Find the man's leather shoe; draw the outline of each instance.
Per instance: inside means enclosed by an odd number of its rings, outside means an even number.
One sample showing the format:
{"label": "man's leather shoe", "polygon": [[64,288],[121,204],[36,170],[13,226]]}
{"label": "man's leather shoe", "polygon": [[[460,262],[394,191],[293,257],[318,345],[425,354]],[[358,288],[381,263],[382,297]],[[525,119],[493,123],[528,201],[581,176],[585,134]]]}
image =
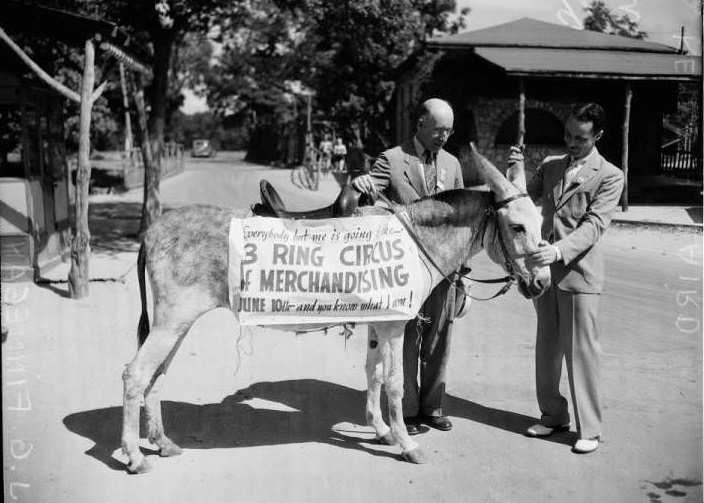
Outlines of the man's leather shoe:
{"label": "man's leather shoe", "polygon": [[600,439],[598,436],[586,439],[579,439],[574,445],[572,450],[574,453],[583,454],[590,453],[596,450],[599,447]]}
{"label": "man's leather shoe", "polygon": [[560,432],[569,431],[570,425],[569,423],[553,427],[545,426],[541,424],[537,424],[530,427],[526,430],[526,435],[532,437],[545,437],[550,435],[554,433]]}
{"label": "man's leather shoe", "polygon": [[429,426],[442,431],[450,431],[452,428],[452,424],[448,417],[444,416],[421,416],[421,421]]}
{"label": "man's leather shoe", "polygon": [[420,425],[417,417],[404,417],[404,421],[408,435],[416,435],[420,433]]}

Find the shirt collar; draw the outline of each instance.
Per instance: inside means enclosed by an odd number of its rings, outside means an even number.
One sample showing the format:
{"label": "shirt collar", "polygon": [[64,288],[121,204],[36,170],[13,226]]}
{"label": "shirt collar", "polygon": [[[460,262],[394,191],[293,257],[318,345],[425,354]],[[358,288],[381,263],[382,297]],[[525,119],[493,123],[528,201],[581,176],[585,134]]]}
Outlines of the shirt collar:
{"label": "shirt collar", "polygon": [[[413,140],[417,155],[421,160],[425,161],[425,152],[428,151],[422,144],[414,134]],[[435,154],[432,154],[432,157],[435,158]]]}
{"label": "shirt collar", "polygon": [[589,159],[595,155],[597,151],[597,147],[593,147],[587,155],[579,159],[575,160],[570,157],[570,161],[569,165],[572,166],[580,166],[578,167],[584,166]]}

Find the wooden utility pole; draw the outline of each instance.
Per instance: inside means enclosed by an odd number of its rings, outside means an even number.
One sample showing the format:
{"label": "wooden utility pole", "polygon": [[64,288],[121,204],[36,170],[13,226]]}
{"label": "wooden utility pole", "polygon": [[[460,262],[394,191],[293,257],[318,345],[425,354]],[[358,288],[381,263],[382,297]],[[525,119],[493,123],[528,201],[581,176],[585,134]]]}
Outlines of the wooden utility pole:
{"label": "wooden utility pole", "polygon": [[71,297],[77,299],[87,296],[89,292],[90,232],[88,222],[88,210],[89,184],[91,172],[90,157],[90,131],[93,87],[95,82],[95,49],[91,39],[86,39],[85,46],[83,77],[81,88],[81,99],[80,106],[78,163],[76,181],[75,216],[75,229],[71,246],[71,268],[69,272],[68,281],[69,292]]}
{"label": "wooden utility pole", "polygon": [[131,123],[131,119],[129,109],[129,103],[127,85],[125,74],[125,66],[123,62],[120,62],[119,66],[121,87],[123,98],[123,104],[125,119],[125,125],[124,148],[126,158],[128,162],[131,160],[131,152],[134,144]]}
{"label": "wooden utility pole", "polygon": [[628,212],[628,170],[629,148],[629,136],[630,118],[632,94],[632,89],[629,83],[626,81],[625,88],[624,116],[622,130],[622,158],[621,163],[624,176],[624,186],[621,200],[622,212]]}

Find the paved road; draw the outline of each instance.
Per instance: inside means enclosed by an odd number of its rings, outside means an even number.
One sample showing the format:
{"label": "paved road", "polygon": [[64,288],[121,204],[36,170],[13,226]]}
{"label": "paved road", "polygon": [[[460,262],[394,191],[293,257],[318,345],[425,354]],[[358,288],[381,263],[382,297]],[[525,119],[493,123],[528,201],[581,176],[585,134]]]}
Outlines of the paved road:
{"label": "paved road", "polygon": [[[90,298],[75,302],[65,298],[65,285],[30,286],[25,297],[2,311],[12,330],[3,348],[3,404],[5,499],[37,502],[329,502],[472,502],[635,502],[702,501],[702,258],[701,235],[613,228],[605,237],[609,281],[602,303],[604,362],[605,442],[596,453],[582,457],[570,453],[571,433],[547,441],[525,438],[521,432],[537,418],[533,381],[534,315],[531,304],[514,292],[499,300],[474,304],[469,315],[458,322],[453,344],[446,409],[456,425],[451,433],[430,431],[418,437],[433,461],[420,467],[398,461],[397,449],[374,445],[363,418],[365,330],[359,328],[347,342],[336,330],[297,336],[262,329],[241,331],[227,311],[211,312],[196,323],[172,365],[163,393],[166,430],[186,450],[180,458],[162,459],[152,456],[154,472],[129,478],[112,454],[119,445],[122,365],[134,356],[138,308],[136,281],[131,273],[126,283],[92,283]],[[299,207],[313,207],[330,201],[335,193],[333,180],[323,180],[319,194],[290,186],[290,172],[243,164],[238,158],[220,154],[216,161],[189,161],[187,172],[162,183],[162,195],[166,206],[202,202],[242,208],[254,202],[260,177],[270,178],[288,202],[307,195]],[[96,198],[96,206],[114,204],[125,210],[140,199],[138,191],[116,198]],[[491,276],[499,270],[482,255],[474,265],[477,276]],[[113,250],[117,256],[134,253],[126,248]],[[477,287],[477,294],[491,293],[490,287]]]}

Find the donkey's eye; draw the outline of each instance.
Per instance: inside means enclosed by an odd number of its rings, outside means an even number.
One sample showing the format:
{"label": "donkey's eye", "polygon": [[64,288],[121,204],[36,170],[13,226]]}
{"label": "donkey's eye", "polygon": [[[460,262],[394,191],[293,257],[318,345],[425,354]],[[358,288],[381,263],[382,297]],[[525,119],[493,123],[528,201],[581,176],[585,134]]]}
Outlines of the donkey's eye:
{"label": "donkey's eye", "polygon": [[513,231],[517,233],[523,233],[525,232],[525,228],[523,225],[519,224],[512,224],[510,226]]}

